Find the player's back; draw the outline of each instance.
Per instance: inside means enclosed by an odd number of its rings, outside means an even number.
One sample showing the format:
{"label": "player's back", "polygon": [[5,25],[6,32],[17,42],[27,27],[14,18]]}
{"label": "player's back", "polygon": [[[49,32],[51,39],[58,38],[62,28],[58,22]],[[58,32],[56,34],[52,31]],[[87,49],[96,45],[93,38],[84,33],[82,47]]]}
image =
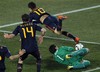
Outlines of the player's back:
{"label": "player's back", "polygon": [[70,65],[69,64],[69,59],[66,59],[66,55],[70,54],[73,50],[74,52],[74,48],[73,47],[65,46],[61,46],[55,53],[55,57],[54,57],[56,61],[62,64]]}
{"label": "player's back", "polygon": [[26,51],[30,51],[29,52],[34,50],[38,48],[36,38],[36,30],[40,30],[41,28],[31,23],[26,23],[28,24],[22,24],[17,27],[18,31],[19,31],[21,39],[21,48],[27,49],[26,50]]}
{"label": "player's back", "polygon": [[50,15],[50,14],[46,12],[43,8],[37,8],[37,9],[30,13],[30,18],[31,22],[33,19],[38,21],[41,22],[40,19],[43,15]]}

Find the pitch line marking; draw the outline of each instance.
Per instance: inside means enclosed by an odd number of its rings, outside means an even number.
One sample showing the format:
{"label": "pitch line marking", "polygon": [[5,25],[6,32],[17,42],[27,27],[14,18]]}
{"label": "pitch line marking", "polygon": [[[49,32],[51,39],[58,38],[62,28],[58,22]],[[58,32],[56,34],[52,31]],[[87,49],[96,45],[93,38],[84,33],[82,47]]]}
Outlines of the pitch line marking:
{"label": "pitch line marking", "polygon": [[91,70],[81,71],[84,72],[92,72],[98,70],[100,70],[100,67],[96,67],[98,68],[90,69]]}
{"label": "pitch line marking", "polygon": [[[69,41],[73,41],[73,40],[62,38],[52,37],[48,36],[44,36],[45,38],[57,40],[60,40],[67,41],[65,40]],[[100,45],[100,43],[96,42],[84,41],[80,41],[80,42],[89,44],[93,44]],[[0,30],[0,32],[7,33],[13,33],[10,31]],[[35,35],[38,37],[40,35]]]}
{"label": "pitch line marking", "polygon": [[[66,12],[58,13],[59,14],[54,14],[54,16],[61,15],[74,13],[83,11],[92,9],[97,8],[99,8],[100,6],[100,5],[98,5],[94,6],[85,8],[78,9]],[[9,27],[10,26],[17,25],[23,22],[17,22],[15,23],[7,24],[0,26],[0,28]]]}

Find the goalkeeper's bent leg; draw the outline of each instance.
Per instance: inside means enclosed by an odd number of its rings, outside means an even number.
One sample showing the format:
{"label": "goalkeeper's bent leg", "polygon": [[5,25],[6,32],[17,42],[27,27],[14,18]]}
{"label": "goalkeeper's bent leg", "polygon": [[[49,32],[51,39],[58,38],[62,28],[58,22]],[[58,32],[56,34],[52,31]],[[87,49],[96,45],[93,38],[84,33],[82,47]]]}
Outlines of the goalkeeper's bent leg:
{"label": "goalkeeper's bent leg", "polygon": [[82,48],[82,49],[75,51],[71,53],[71,56],[78,56],[76,55],[85,56],[89,51],[89,49],[87,48]]}
{"label": "goalkeeper's bent leg", "polygon": [[85,67],[89,66],[91,64],[90,61],[87,60],[83,60],[83,65],[84,63]]}
{"label": "goalkeeper's bent leg", "polygon": [[77,62],[74,66],[73,64],[73,69],[85,68],[86,67],[90,65],[90,61],[86,60],[83,60],[83,62]]}

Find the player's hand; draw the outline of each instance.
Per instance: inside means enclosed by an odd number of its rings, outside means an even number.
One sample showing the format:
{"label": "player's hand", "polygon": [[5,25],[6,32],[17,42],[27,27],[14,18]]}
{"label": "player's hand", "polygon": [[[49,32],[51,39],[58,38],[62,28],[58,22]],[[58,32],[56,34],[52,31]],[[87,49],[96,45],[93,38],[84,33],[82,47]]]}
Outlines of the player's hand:
{"label": "player's hand", "polygon": [[19,50],[19,55],[21,56],[25,53],[26,53],[25,49],[21,49],[23,50]]}
{"label": "player's hand", "polygon": [[40,45],[43,41],[43,36],[39,36],[38,41],[38,42]]}
{"label": "player's hand", "polygon": [[4,38],[8,38],[9,35],[8,34],[4,34]]}

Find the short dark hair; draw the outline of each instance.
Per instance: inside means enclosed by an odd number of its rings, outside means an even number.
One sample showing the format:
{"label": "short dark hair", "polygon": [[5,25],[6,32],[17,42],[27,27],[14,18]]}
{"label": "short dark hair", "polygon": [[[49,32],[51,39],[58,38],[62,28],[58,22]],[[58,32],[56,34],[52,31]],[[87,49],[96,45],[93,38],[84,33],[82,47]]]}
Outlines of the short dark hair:
{"label": "short dark hair", "polygon": [[22,21],[25,22],[29,21],[29,15],[27,14],[23,14],[22,17]]}
{"label": "short dark hair", "polygon": [[29,2],[28,5],[28,7],[32,9],[36,8],[36,4],[33,2]]}
{"label": "short dark hair", "polygon": [[49,48],[49,50],[53,55],[56,51],[56,45],[52,44]]}

